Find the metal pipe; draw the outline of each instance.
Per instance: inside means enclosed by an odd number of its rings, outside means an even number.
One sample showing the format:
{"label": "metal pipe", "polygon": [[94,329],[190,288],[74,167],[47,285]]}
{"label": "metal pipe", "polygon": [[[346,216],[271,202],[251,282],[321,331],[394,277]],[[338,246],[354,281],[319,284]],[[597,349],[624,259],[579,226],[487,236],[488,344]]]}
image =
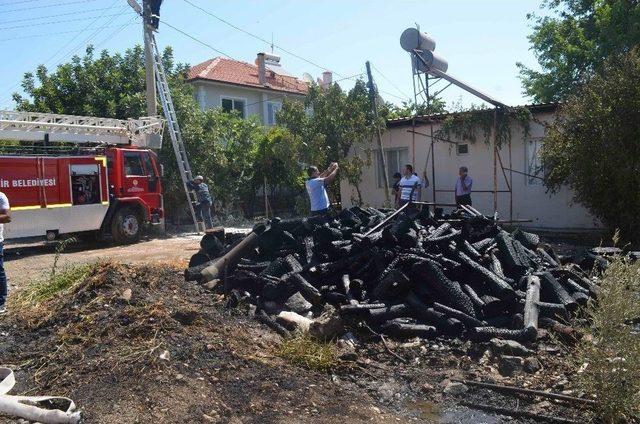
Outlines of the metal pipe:
{"label": "metal pipe", "polygon": [[537,390],[518,387],[473,381],[453,379],[451,381],[459,382],[467,385],[485,388],[508,392],[528,394],[547,398],[592,405],[596,404],[595,400],[581,398],[560,394],[553,393]]}
{"label": "metal pipe", "polygon": [[223,275],[225,269],[231,268],[235,266],[241,258],[244,253],[253,248],[254,248],[259,236],[266,230],[266,226],[264,224],[260,224],[253,229],[241,242],[224,255],[219,258],[212,264],[205,268],[202,272],[202,280],[205,282],[211,281],[218,278]]}
{"label": "metal pipe", "polygon": [[416,202],[410,202],[405,204],[399,208],[388,217],[386,218],[381,222],[370,230],[365,234],[364,235],[365,237],[376,231],[381,227],[387,223],[396,216],[410,204],[413,203],[418,203]]}

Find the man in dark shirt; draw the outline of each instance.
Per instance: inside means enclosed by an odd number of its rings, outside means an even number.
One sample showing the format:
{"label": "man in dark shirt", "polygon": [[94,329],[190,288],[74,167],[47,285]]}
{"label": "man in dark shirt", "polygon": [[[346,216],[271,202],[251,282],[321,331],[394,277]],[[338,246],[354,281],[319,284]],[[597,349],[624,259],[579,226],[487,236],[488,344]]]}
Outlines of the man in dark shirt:
{"label": "man in dark shirt", "polygon": [[211,214],[212,199],[207,185],[203,181],[203,176],[197,176],[191,181],[187,183],[189,189],[195,192],[197,201],[195,208],[196,215],[199,221],[203,221],[207,230],[213,228],[213,224]]}
{"label": "man in dark shirt", "polygon": [[399,172],[395,172],[393,176],[394,181],[393,185],[392,192],[394,196],[394,207],[397,208],[399,207],[400,193],[400,186],[399,184],[402,177],[402,174]]}

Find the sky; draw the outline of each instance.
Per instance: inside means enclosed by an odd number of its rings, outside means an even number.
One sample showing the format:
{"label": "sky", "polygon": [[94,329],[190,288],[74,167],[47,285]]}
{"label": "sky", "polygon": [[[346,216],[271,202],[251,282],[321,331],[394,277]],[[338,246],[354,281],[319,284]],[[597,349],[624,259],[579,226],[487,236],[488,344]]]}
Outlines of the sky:
{"label": "sky", "polygon": [[[400,47],[399,38],[404,29],[417,26],[436,40],[436,52],[449,61],[448,73],[508,105],[518,105],[531,103],[522,92],[516,61],[536,69],[537,63],[527,40],[532,28],[526,14],[540,11],[540,0],[240,0],[164,0],[159,31],[156,37],[160,47],[172,45],[176,61],[194,65],[224,53],[235,59],[253,63],[258,52],[270,52],[273,38],[274,53],[281,56],[281,64],[288,73],[300,77],[306,72],[317,78],[326,69],[331,70],[341,86],[348,90],[357,76],[365,78],[365,61],[370,61],[373,66],[373,77],[384,99],[396,103],[413,99],[413,87],[409,55]],[[125,0],[0,0],[0,50],[4,54],[0,64],[0,109],[13,109],[11,94],[20,90],[21,76],[43,63],[50,69],[69,60],[75,54],[82,54],[87,44],[114,52],[120,52],[142,42],[142,25]],[[441,94],[450,108],[482,103],[477,99],[453,85]],[[240,30],[248,32],[266,41],[261,41]],[[188,1],[204,9],[207,13],[192,6]],[[212,14],[236,27],[223,23]]]}

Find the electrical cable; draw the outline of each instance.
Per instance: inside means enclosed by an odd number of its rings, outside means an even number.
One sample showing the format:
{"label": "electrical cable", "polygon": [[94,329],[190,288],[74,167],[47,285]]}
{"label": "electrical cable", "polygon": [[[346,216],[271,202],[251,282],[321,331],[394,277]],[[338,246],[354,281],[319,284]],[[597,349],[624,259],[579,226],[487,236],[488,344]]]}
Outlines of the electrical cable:
{"label": "electrical cable", "polygon": [[397,90],[401,95],[405,96],[405,100],[409,100],[410,102],[410,96],[409,96],[394,83],[388,78],[371,62],[370,63],[371,65],[374,70],[385,80]]}
{"label": "electrical cable", "polygon": [[[3,42],[17,40],[31,39],[36,38],[47,37],[55,35],[69,34],[78,33],[84,32],[84,30],[75,30],[71,31],[66,31],[51,33],[32,35],[29,36],[15,37],[0,39],[0,42]],[[111,27],[115,27],[119,25],[110,25],[112,26],[107,26],[104,28]]]}
{"label": "electrical cable", "polygon": [[172,25],[165,20],[163,20],[162,23],[168,26],[174,30],[203,45],[211,49],[216,52],[229,58],[235,60],[233,57],[222,51],[199,39],[176,27]]}
{"label": "electrical cable", "polygon": [[62,3],[57,3],[45,5],[29,7],[25,8],[8,10],[4,11],[0,11],[2,13],[9,13],[22,11],[38,9],[63,6],[73,4],[86,3],[95,1],[97,0],[77,0],[75,1],[68,2]]}
{"label": "electrical cable", "polygon": [[[183,0],[184,2],[225,24],[253,38],[263,42],[270,46],[272,46],[292,56],[309,64],[325,71],[330,71],[330,69],[320,65],[314,62],[288,50],[283,47],[263,38],[244,29],[226,20],[203,8],[193,3],[189,0]],[[338,77],[343,77],[339,73],[331,71]]]}
{"label": "electrical cable", "polygon": [[83,14],[87,13],[103,11],[109,9],[114,9],[121,6],[112,6],[110,7],[101,8],[82,10],[75,10],[75,11],[58,14],[41,16],[5,21],[0,22],[0,25],[32,21],[37,21],[35,20],[54,18],[64,16]]}
{"label": "electrical cable", "polygon": [[[54,53],[42,63],[47,65],[61,52],[76,39],[79,35],[87,30],[102,18],[104,17],[105,12],[104,12],[81,30]],[[107,27],[111,20],[107,20],[104,25],[96,30],[91,34],[81,43],[57,59],[56,63],[74,53]],[[20,81],[12,86],[7,90],[4,91],[4,93],[10,92],[20,85]],[[124,27],[131,24],[132,18],[126,24],[122,25],[119,31]],[[116,4],[119,0],[114,0],[110,7],[105,9],[109,9]],[[121,15],[129,8],[125,7],[121,9]],[[12,94],[8,98],[6,96],[5,99],[11,100]],[[134,18],[138,16],[137,13]]]}
{"label": "electrical cable", "polygon": [[[92,19],[97,17],[95,16],[88,16],[90,17],[77,18],[71,19],[37,23],[38,26],[47,25],[57,24],[62,23],[75,22],[87,20]],[[0,31],[5,30],[19,29],[22,28],[33,27],[34,23],[10,27],[0,27]],[[119,16],[122,14],[118,13],[117,14],[105,15],[98,17],[112,17]]]}

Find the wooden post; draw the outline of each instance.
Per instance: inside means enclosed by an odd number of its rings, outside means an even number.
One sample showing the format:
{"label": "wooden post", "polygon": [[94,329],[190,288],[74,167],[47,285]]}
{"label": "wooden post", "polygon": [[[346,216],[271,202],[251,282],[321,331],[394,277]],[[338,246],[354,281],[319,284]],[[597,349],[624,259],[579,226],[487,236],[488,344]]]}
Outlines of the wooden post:
{"label": "wooden post", "polygon": [[510,207],[509,218],[511,220],[513,220],[513,189],[514,191],[513,182],[513,176],[512,153],[512,149],[511,138],[509,138],[508,142],[509,164],[509,175],[510,197],[510,204],[509,209]]}
{"label": "wooden post", "polygon": [[494,110],[493,129],[493,193],[494,213],[498,209],[497,186],[497,106]]}
{"label": "wooden post", "polygon": [[269,217],[268,205],[267,188],[267,179],[265,175],[264,180],[263,191],[264,195],[265,213],[265,218],[268,219]]}
{"label": "wooden post", "polygon": [[386,163],[382,141],[381,132],[378,123],[378,115],[376,95],[376,91],[373,82],[369,61],[367,61],[366,66],[368,81],[369,94],[375,122],[374,122],[380,155],[380,163],[382,167],[384,184],[383,185],[385,192],[385,199],[387,207],[391,205],[390,200],[389,182]]}

